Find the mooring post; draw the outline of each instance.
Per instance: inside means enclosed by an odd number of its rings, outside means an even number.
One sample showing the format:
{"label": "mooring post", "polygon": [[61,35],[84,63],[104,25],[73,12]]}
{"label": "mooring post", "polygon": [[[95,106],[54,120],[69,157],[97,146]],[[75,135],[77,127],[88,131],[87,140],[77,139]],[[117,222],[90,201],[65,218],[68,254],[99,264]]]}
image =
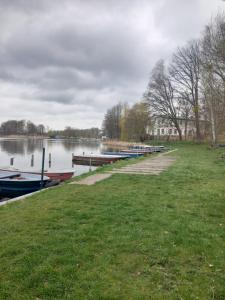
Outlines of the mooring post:
{"label": "mooring post", "polygon": [[41,176],[41,184],[40,189],[44,188],[43,187],[44,172],[44,168],[45,158],[45,148],[43,148],[42,157],[42,161]]}
{"label": "mooring post", "polygon": [[49,154],[49,168],[51,168],[52,158],[52,156],[50,152]]}
{"label": "mooring post", "polygon": [[13,166],[14,164],[14,157],[10,158],[10,166]]}
{"label": "mooring post", "polygon": [[72,153],[72,168],[74,168],[74,153]]}
{"label": "mooring post", "polygon": [[90,156],[89,168],[89,172],[91,172],[91,168],[92,164],[91,158]]}
{"label": "mooring post", "polygon": [[34,165],[34,154],[32,154],[31,159],[31,167],[35,166]]}

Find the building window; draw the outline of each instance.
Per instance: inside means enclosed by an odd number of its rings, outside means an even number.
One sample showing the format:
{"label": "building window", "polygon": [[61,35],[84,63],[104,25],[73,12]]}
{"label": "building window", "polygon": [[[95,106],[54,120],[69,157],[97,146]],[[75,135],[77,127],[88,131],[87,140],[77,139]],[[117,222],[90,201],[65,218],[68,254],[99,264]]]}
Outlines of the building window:
{"label": "building window", "polygon": [[161,134],[164,135],[164,129],[161,129]]}
{"label": "building window", "polygon": [[168,129],[170,130],[168,131],[171,136],[172,133],[172,129]]}
{"label": "building window", "polygon": [[160,129],[157,129],[157,135],[160,135]]}
{"label": "building window", "polygon": [[177,129],[174,129],[174,134],[177,135]]}

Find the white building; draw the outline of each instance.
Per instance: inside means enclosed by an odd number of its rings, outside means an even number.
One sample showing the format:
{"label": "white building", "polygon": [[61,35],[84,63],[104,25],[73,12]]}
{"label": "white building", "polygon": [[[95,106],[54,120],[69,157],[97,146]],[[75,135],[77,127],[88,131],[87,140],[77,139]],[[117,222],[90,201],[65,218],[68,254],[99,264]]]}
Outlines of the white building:
{"label": "white building", "polygon": [[[147,130],[147,134],[153,138],[159,138],[172,139],[179,139],[179,135],[178,131],[172,122],[168,117],[164,116],[154,116],[153,119],[153,123]],[[178,122],[181,130],[183,139],[193,139],[195,135],[196,130],[195,127],[195,122],[192,118],[187,120],[182,118],[178,118]],[[205,125],[205,121],[200,121],[203,122]]]}

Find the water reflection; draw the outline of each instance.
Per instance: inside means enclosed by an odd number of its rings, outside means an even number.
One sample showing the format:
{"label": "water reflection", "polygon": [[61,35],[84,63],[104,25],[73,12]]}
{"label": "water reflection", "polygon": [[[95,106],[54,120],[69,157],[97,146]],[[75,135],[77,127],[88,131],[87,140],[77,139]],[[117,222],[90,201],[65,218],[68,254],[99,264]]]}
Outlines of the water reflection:
{"label": "water reflection", "polygon": [[31,154],[38,150],[41,151],[44,145],[44,141],[43,140],[39,140],[29,139],[25,140],[21,139],[22,140],[0,140],[0,143],[1,151],[5,152],[12,155],[15,154],[20,154],[22,155]]}
{"label": "water reflection", "polygon": [[64,139],[60,140],[42,139],[20,139],[14,140],[4,139],[0,139],[0,148],[1,152],[0,159],[0,167],[6,167],[10,165],[10,161],[13,156],[14,160],[14,167],[21,169],[32,170],[40,170],[41,166],[42,154],[42,148],[45,147],[46,151],[45,167],[52,170],[65,169],[71,170],[73,168],[77,176],[85,172],[89,171],[89,166],[78,166],[72,164],[72,154],[80,154],[84,153],[88,154],[93,153],[100,153],[103,147],[101,143],[96,141],[85,141],[79,142],[75,140]]}
{"label": "water reflection", "polygon": [[14,154],[16,153],[24,155],[25,153],[25,144],[20,141],[12,141],[14,142],[7,140],[3,140],[0,142],[1,150],[2,151],[10,154]]}

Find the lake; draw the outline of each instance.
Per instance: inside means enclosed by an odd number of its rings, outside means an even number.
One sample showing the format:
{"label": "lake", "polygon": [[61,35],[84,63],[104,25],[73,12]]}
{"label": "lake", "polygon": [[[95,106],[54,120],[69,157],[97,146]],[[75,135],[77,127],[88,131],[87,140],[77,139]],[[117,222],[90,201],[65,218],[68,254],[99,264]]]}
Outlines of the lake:
{"label": "lake", "polygon": [[[97,141],[79,141],[68,139],[8,139],[0,138],[0,167],[2,168],[10,166],[10,159],[14,157],[14,167],[19,169],[32,170],[41,170],[42,152],[43,147],[45,147],[46,151],[45,168],[53,171],[62,169],[65,170],[74,170],[76,176],[80,175],[89,171],[89,166],[73,165],[72,160],[72,154],[84,154],[99,153],[106,149],[101,142]],[[34,163],[31,167],[31,158],[34,154]],[[51,164],[49,164],[49,154],[51,154]],[[92,167],[92,171],[96,168]]]}

